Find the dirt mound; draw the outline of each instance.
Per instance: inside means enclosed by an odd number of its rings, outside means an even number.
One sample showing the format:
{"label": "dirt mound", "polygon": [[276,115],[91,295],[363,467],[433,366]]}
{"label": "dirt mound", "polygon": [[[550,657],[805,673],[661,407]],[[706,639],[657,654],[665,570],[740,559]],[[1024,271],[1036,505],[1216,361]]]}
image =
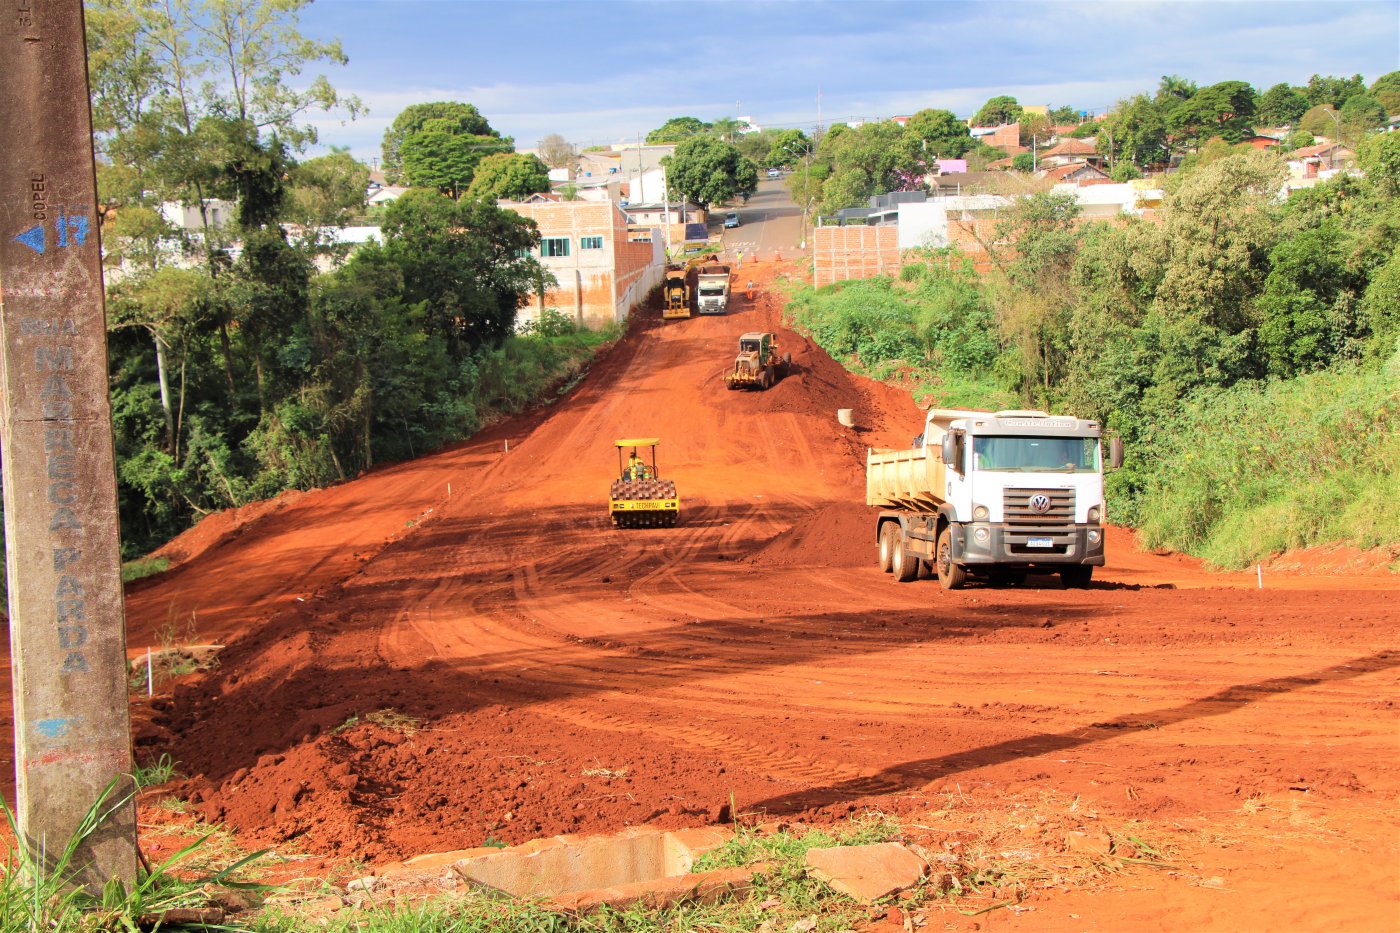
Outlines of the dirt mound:
{"label": "dirt mound", "polygon": [[761,567],[791,565],[807,567],[859,567],[873,565],[875,555],[873,509],[860,502],[843,502],[828,505],[805,516],[755,554],[750,562]]}
{"label": "dirt mound", "polygon": [[173,567],[194,559],[240,535],[252,525],[292,504],[305,493],[298,490],[289,490],[271,499],[252,502],[240,507],[225,510],[207,515],[195,525],[154,551],[151,556],[168,558]]}

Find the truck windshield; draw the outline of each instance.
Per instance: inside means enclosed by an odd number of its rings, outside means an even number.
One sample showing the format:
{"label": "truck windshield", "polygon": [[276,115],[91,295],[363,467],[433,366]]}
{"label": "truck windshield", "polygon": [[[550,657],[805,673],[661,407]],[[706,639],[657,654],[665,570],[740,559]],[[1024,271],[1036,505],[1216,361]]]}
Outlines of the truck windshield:
{"label": "truck windshield", "polygon": [[995,436],[975,436],[973,449],[976,469],[990,471],[1023,472],[1099,472],[1099,446],[1096,438]]}
{"label": "truck windshield", "polygon": [[713,296],[724,294],[724,285],[702,285],[700,288],[700,295]]}

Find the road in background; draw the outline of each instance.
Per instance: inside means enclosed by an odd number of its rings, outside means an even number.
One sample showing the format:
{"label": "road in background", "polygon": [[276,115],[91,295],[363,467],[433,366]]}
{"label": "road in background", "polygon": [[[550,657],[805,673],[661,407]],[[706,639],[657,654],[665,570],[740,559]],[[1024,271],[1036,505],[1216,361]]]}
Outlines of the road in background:
{"label": "road in background", "polygon": [[[791,200],[785,176],[779,179],[761,178],[759,188],[746,204],[714,208],[710,216],[720,226],[725,253],[732,260],[742,253],[746,261],[754,257],[765,261],[781,257],[791,259],[797,255],[802,236],[802,222],[800,208]],[[732,210],[740,214],[741,226],[727,229],[722,227],[724,214]]]}

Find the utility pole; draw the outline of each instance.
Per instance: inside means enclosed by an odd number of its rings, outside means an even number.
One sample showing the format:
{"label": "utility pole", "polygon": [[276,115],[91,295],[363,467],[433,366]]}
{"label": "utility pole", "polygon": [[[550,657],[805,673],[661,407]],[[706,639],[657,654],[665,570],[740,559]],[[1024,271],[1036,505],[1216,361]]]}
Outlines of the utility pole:
{"label": "utility pole", "polygon": [[103,825],[80,845],[70,881],[97,893],[110,878],[132,883],[137,869],[123,600],[92,133],[81,0],[18,0],[0,28],[0,57],[6,76],[0,85],[0,275],[4,284],[0,308],[0,421],[12,663],[19,841],[37,858],[45,852],[51,864],[105,789],[115,781],[115,795],[105,801]]}

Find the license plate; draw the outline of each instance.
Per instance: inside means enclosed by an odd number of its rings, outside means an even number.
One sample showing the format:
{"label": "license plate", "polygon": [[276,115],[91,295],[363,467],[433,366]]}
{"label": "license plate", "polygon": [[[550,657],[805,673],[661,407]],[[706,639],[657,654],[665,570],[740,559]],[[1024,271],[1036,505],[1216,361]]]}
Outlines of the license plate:
{"label": "license plate", "polygon": [[1049,548],[1053,546],[1053,539],[1049,537],[1030,537],[1027,542],[1027,547],[1042,548]]}

